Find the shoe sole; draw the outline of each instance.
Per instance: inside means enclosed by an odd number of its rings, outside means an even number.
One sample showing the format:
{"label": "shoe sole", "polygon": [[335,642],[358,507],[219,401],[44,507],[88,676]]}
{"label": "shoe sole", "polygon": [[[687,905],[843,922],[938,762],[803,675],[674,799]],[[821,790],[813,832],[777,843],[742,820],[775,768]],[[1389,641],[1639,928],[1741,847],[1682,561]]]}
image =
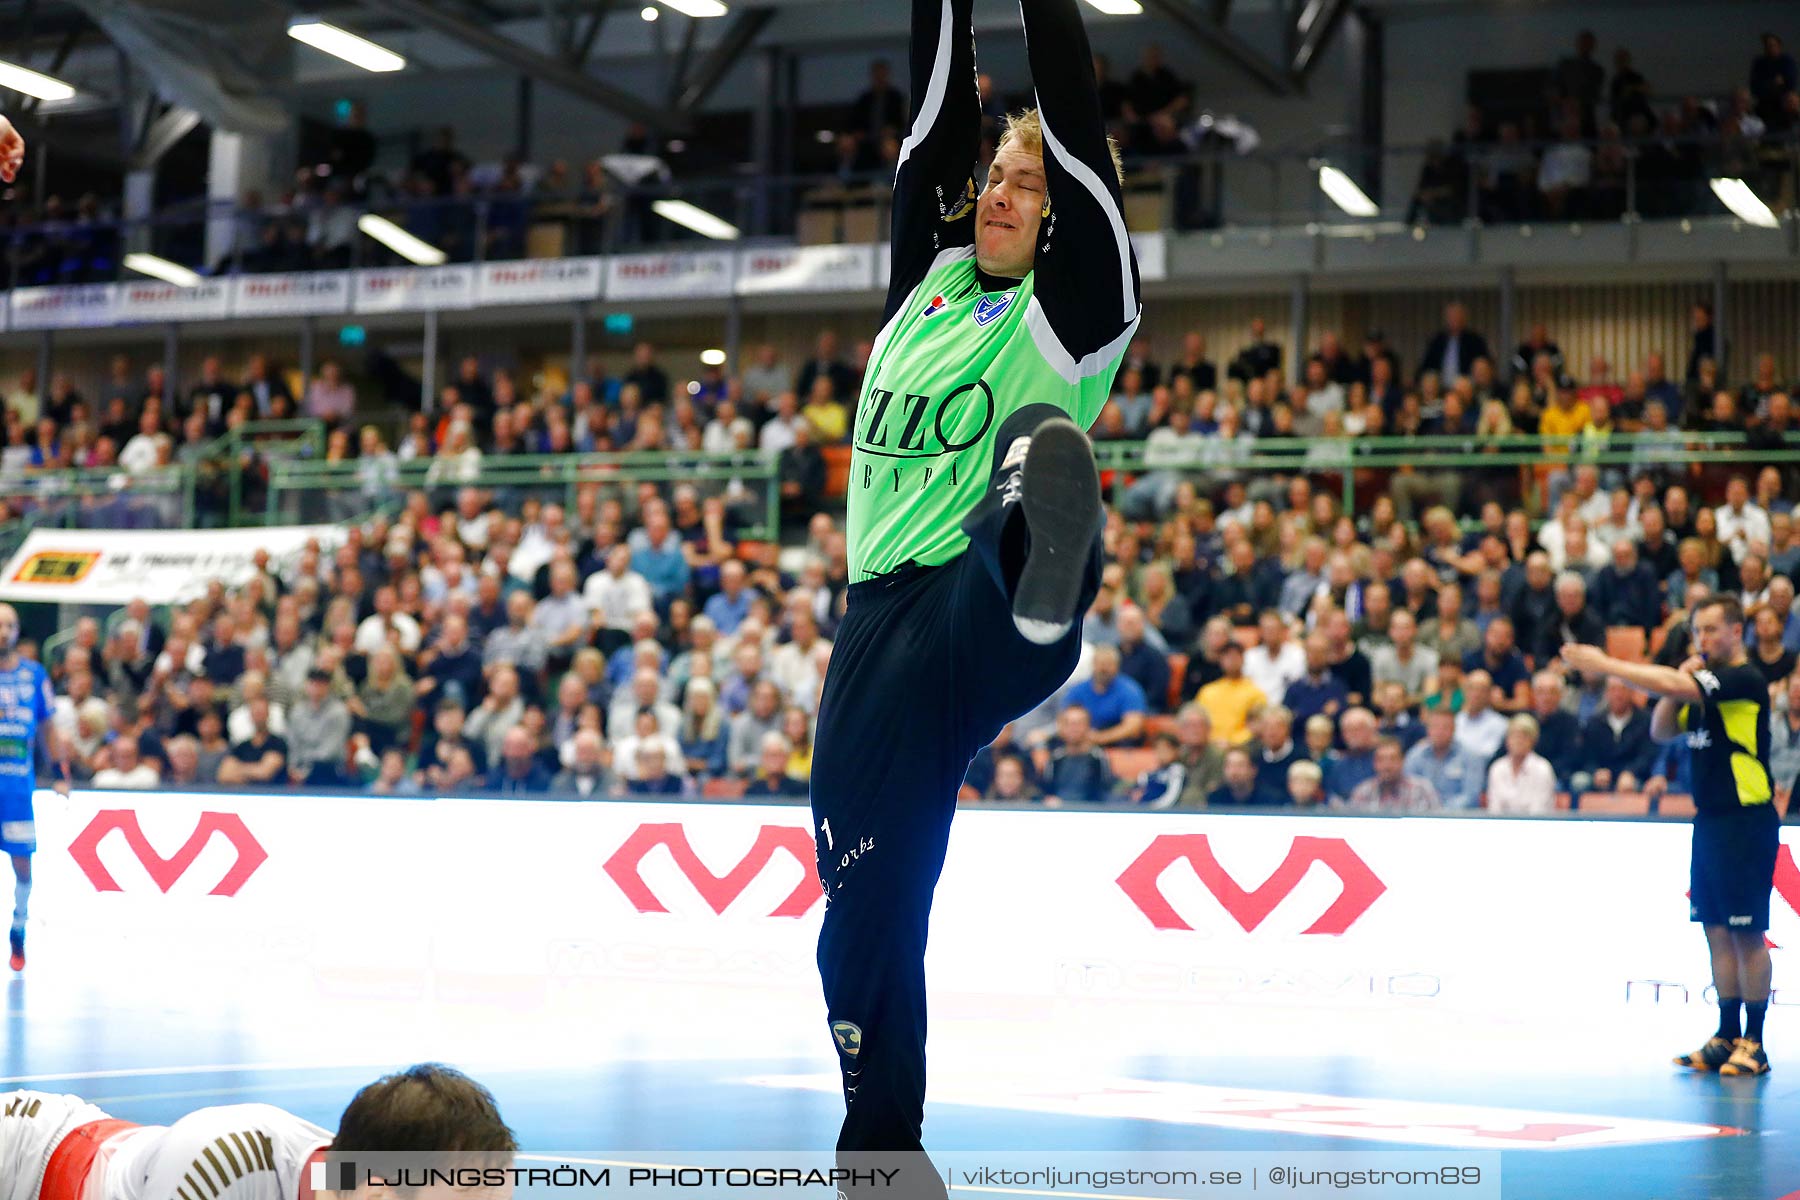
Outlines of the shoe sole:
{"label": "shoe sole", "polygon": [[1763,1064],[1760,1069],[1752,1071],[1734,1067],[1730,1069],[1721,1066],[1718,1073],[1722,1076],[1729,1077],[1758,1077],[1771,1073],[1773,1068]]}
{"label": "shoe sole", "polygon": [[1021,506],[1032,543],[1014,597],[1013,614],[1021,634],[1036,644],[1052,644],[1066,634],[1073,625],[1092,540],[1101,528],[1102,501],[1097,470],[1088,437],[1070,420],[1053,417],[1034,430],[1022,470]]}

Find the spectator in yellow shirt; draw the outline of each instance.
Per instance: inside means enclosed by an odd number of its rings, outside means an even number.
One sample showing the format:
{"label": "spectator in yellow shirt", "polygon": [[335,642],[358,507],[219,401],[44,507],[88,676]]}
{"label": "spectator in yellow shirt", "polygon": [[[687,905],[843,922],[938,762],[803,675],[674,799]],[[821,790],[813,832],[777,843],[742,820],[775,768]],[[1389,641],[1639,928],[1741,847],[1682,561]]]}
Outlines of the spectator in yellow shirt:
{"label": "spectator in yellow shirt", "polygon": [[1214,741],[1228,745],[1240,745],[1248,741],[1251,735],[1249,718],[1267,703],[1267,698],[1256,684],[1243,676],[1244,650],[1235,640],[1227,643],[1220,652],[1218,661],[1222,676],[1201,688],[1196,699],[1211,719]]}
{"label": "spectator in yellow shirt", "polygon": [[846,407],[835,398],[830,377],[822,374],[814,379],[807,402],[800,415],[811,423],[821,444],[827,445],[845,442],[848,432],[848,415]]}
{"label": "spectator in yellow shirt", "polygon": [[1558,453],[1566,451],[1570,439],[1582,432],[1593,418],[1588,403],[1581,401],[1573,389],[1555,388],[1551,403],[1545,407],[1540,419],[1540,432],[1543,437],[1546,453]]}

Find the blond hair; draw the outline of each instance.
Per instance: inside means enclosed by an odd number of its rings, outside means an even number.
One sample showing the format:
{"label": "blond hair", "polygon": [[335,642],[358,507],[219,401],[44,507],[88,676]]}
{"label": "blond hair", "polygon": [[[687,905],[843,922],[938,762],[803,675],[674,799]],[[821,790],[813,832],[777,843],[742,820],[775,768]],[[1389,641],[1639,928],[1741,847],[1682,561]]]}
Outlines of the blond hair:
{"label": "blond hair", "polygon": [[[1039,109],[1034,107],[1007,115],[996,147],[996,153],[1012,144],[1024,152],[1043,159],[1043,138],[1042,119]],[[1108,136],[1107,145],[1118,183],[1123,184],[1124,172],[1119,146],[1113,138]]]}

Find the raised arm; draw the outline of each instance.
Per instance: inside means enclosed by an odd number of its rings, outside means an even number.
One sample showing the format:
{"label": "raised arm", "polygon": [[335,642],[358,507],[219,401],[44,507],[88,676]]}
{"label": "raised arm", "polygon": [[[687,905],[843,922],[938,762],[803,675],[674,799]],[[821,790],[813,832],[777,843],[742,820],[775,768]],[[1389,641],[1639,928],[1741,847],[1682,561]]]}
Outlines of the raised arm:
{"label": "raised arm", "polygon": [[1702,699],[1701,687],[1691,673],[1651,663],[1633,662],[1611,657],[1596,647],[1578,643],[1568,643],[1562,648],[1561,658],[1570,668],[1588,675],[1612,675],[1632,686],[1656,696],[1690,702]]}
{"label": "raised arm", "polygon": [[911,124],[902,142],[894,186],[890,282],[882,323],[893,316],[942,251],[972,246],[974,237],[974,172],[980,152],[980,107],[976,84],[972,0],[912,0],[910,63]]}
{"label": "raised arm", "polygon": [[1049,202],[1034,262],[1033,318],[1040,348],[1071,382],[1108,369],[1134,333],[1141,313],[1139,272],[1124,220],[1120,184],[1105,129],[1088,43],[1076,0],[1020,0],[1028,54],[1043,131],[1043,155]]}

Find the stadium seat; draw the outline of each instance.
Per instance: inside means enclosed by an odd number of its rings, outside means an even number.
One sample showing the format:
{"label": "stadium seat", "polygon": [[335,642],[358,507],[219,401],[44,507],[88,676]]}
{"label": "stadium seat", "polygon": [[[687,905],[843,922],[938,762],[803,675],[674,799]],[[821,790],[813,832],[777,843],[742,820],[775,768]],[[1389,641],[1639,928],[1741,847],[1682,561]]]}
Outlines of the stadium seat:
{"label": "stadium seat", "polygon": [[1180,653],[1171,653],[1167,661],[1170,673],[1169,685],[1166,700],[1167,707],[1172,711],[1179,708],[1182,687],[1188,662],[1188,655]]}
{"label": "stadium seat", "polygon": [[1661,816],[1692,817],[1696,810],[1692,795],[1668,793],[1663,795],[1654,810]]}
{"label": "stadium seat", "polygon": [[1606,630],[1605,652],[1614,657],[1636,662],[1644,661],[1646,657],[1647,643],[1646,633],[1642,628],[1634,626],[1613,626]]}
{"label": "stadium seat", "polygon": [[964,802],[980,800],[981,796],[979,791],[971,785],[964,783],[959,789],[957,799]]}
{"label": "stadium seat", "polygon": [[825,497],[831,499],[839,499],[846,495],[850,469],[851,449],[850,445],[831,445],[820,448],[826,468]]}
{"label": "stadium seat", "polygon": [[1649,796],[1640,792],[1630,793],[1589,793],[1581,797],[1577,808],[1584,815],[1606,815],[1641,816],[1649,814]]}
{"label": "stadium seat", "polygon": [[1147,715],[1145,721],[1145,736],[1147,740],[1165,732],[1172,734],[1176,731],[1176,718],[1172,715]]}
{"label": "stadium seat", "polygon": [[702,788],[702,798],[727,800],[743,798],[746,788],[746,781],[733,777],[707,779]]}
{"label": "stadium seat", "polygon": [[1649,656],[1653,658],[1660,653],[1666,641],[1667,632],[1665,627],[1659,626],[1651,631],[1648,648]]}
{"label": "stadium seat", "polygon": [[1123,781],[1132,781],[1145,771],[1153,768],[1156,764],[1155,753],[1153,749],[1142,747],[1121,748],[1117,747],[1107,750],[1109,762],[1115,776]]}

